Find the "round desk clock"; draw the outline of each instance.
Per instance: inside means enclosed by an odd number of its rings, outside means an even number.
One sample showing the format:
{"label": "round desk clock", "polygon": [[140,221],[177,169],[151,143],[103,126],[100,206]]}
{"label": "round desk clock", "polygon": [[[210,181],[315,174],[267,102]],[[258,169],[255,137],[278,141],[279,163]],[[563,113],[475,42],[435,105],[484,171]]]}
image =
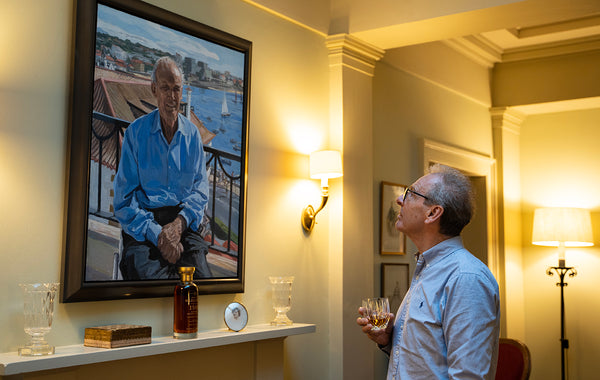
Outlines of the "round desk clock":
{"label": "round desk clock", "polygon": [[246,308],[241,304],[237,302],[229,303],[224,312],[224,320],[228,328],[236,332],[242,330],[246,325],[248,320],[248,316]]}

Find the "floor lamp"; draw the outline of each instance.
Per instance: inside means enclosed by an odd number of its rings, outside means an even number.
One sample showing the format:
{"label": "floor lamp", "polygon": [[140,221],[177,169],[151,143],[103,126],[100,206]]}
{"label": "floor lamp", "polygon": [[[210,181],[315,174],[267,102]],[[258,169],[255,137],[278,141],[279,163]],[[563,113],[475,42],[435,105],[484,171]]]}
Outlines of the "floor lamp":
{"label": "floor lamp", "polygon": [[561,335],[560,339],[561,357],[561,379],[565,380],[567,375],[566,370],[566,357],[569,344],[565,334],[564,287],[568,285],[564,280],[566,275],[573,277],[577,274],[576,268],[566,266],[565,253],[565,247],[586,247],[593,246],[593,237],[590,211],[576,208],[539,208],[534,211],[534,218],[532,238],[532,245],[558,247],[558,266],[549,267],[546,272],[551,277],[555,272],[559,277],[560,281],[555,285],[560,286],[560,297]]}

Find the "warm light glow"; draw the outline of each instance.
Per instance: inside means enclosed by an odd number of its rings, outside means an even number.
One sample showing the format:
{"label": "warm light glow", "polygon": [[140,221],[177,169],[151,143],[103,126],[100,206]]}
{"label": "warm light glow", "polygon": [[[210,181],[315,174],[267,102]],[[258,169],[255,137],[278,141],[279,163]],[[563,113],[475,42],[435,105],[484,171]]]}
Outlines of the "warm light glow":
{"label": "warm light glow", "polygon": [[321,151],[310,153],[310,177],[314,179],[333,178],[337,178],[343,176],[342,167],[341,155],[340,151],[330,150]]}
{"label": "warm light glow", "polygon": [[314,127],[310,127],[307,123],[289,122],[288,133],[289,133],[290,141],[293,145],[296,151],[303,154],[307,154],[319,148],[323,143],[323,132]]}
{"label": "warm light glow", "polygon": [[565,247],[586,247],[594,245],[590,211],[578,208],[537,208],[534,213],[534,218],[532,240],[532,244],[542,246],[546,246],[559,247],[563,242]]}

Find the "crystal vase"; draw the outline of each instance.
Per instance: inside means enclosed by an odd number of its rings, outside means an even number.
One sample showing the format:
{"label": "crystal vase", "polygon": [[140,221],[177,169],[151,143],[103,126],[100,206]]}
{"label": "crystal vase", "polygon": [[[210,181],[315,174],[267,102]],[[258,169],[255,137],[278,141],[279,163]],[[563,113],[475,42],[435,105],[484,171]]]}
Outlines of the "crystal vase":
{"label": "crystal vase", "polygon": [[24,356],[37,356],[54,354],[55,348],[47,343],[44,336],[50,331],[53,319],[53,312],[55,295],[59,285],[58,283],[36,283],[34,284],[20,284],[23,291],[24,303],[24,330],[30,337],[30,342],[26,345],[18,350],[19,355]]}
{"label": "crystal vase", "polygon": [[287,277],[269,277],[272,287],[272,295],[273,307],[276,312],[276,317],[271,323],[271,325],[290,325],[294,322],[288,318],[286,314],[291,308],[291,295],[292,285],[294,278],[292,275]]}

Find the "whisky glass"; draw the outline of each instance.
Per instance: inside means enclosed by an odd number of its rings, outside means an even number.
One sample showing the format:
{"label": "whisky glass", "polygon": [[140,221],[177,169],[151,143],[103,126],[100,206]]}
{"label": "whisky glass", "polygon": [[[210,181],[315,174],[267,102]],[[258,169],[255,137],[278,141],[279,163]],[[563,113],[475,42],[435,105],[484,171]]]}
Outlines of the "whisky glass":
{"label": "whisky glass", "polygon": [[290,325],[294,322],[288,318],[286,314],[291,308],[291,295],[292,285],[294,278],[293,276],[283,277],[275,277],[271,276],[269,278],[272,285],[272,297],[273,307],[276,312],[276,317],[271,323],[271,325],[279,326],[282,325]]}
{"label": "whisky glass", "polygon": [[367,318],[372,327],[372,330],[381,330],[386,329],[388,323],[390,318],[390,314],[389,302],[388,298],[367,298],[362,301],[362,306],[364,310],[364,317]]}
{"label": "whisky glass", "polygon": [[45,339],[45,335],[50,331],[53,320],[54,299],[60,283],[35,283],[33,284],[19,284],[23,291],[24,303],[24,330],[30,337],[30,342],[26,345],[17,349],[20,356],[35,356],[50,355],[55,353],[55,347],[48,344]]}

